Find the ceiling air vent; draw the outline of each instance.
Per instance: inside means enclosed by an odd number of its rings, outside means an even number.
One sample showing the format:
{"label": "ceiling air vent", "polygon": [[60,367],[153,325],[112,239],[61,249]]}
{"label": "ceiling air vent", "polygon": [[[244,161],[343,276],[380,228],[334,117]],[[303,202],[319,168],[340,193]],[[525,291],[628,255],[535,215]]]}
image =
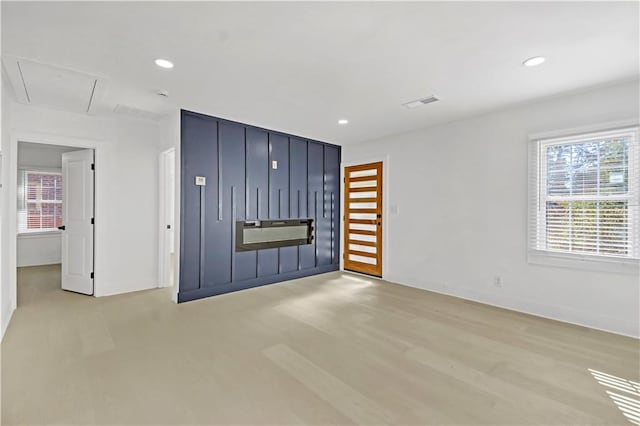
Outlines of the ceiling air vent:
{"label": "ceiling air vent", "polygon": [[158,113],[120,104],[119,104],[114,108],[114,112],[118,114],[126,115],[130,117],[140,119],[155,120],[159,120],[163,115]]}
{"label": "ceiling air vent", "polygon": [[404,107],[411,109],[416,108],[420,106],[439,101],[438,97],[434,95],[428,97],[408,102],[403,104]]}

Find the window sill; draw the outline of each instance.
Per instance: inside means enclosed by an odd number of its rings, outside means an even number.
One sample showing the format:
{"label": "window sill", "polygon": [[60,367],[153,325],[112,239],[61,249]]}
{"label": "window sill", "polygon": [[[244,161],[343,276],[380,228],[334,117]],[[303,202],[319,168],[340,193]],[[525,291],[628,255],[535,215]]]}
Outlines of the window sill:
{"label": "window sill", "polygon": [[44,231],[32,232],[20,233],[16,236],[20,239],[41,238],[52,237],[56,237],[61,235],[61,231],[55,230],[51,230],[53,231]]}
{"label": "window sill", "polygon": [[530,250],[528,254],[528,264],[568,268],[589,271],[614,273],[623,274],[638,274],[640,271],[640,260],[634,259],[626,259],[610,257],[602,257],[564,253],[559,253],[537,250]]}

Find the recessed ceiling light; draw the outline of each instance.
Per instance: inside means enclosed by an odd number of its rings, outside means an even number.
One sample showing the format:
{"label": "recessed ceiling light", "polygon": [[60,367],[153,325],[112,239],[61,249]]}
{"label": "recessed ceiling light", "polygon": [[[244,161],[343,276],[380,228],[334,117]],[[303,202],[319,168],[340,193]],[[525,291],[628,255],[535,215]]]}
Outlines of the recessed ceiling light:
{"label": "recessed ceiling light", "polygon": [[537,66],[545,62],[546,58],[541,56],[535,56],[537,57],[532,57],[525,60],[523,63],[524,66],[531,67]]}
{"label": "recessed ceiling light", "polygon": [[155,62],[156,65],[160,67],[169,69],[174,67],[174,65],[171,61],[164,59],[156,59]]}
{"label": "recessed ceiling light", "polygon": [[339,121],[338,119],[338,124],[343,125],[345,125],[349,123],[350,122],[346,119],[340,119]]}

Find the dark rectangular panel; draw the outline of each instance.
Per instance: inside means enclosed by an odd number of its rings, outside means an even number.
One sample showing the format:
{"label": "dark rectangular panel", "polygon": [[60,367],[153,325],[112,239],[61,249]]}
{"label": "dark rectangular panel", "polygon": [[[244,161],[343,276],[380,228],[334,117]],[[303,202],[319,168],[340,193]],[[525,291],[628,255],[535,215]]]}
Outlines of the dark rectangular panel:
{"label": "dark rectangular panel", "polygon": [[318,196],[318,207],[317,236],[317,265],[328,265],[332,263],[332,249],[333,245],[332,238],[331,203],[331,189],[328,179],[329,175],[327,171],[335,167],[327,163],[331,156],[326,154],[329,147],[322,145],[323,149],[321,154],[322,160],[322,170],[320,180],[321,190]]}
{"label": "dark rectangular panel", "polygon": [[269,196],[268,192],[269,184],[269,166],[268,162],[269,154],[269,144],[267,132],[257,129],[247,128],[246,133],[246,202],[247,220],[256,219],[254,220],[268,219],[268,204]]}
{"label": "dark rectangular panel", "polygon": [[[245,128],[245,138],[244,142],[245,150],[245,166],[243,170],[245,174],[245,186],[244,197],[241,202],[244,206],[244,218],[239,218],[239,220],[258,220],[258,208],[265,205],[267,201],[266,180],[268,171],[266,164],[268,156],[268,142],[266,133],[250,127]],[[258,278],[258,255],[256,251],[249,252],[235,252],[234,254],[236,261],[236,280],[241,281]]]}
{"label": "dark rectangular panel", "polygon": [[[208,176],[210,186],[205,187],[205,196],[215,200],[216,193],[210,190],[217,188],[217,180],[214,172],[217,161],[217,120],[186,112],[182,113],[181,120],[181,213],[180,242],[181,246],[180,267],[180,286],[181,292],[200,288],[201,216],[201,198],[200,187],[195,185],[195,176]],[[207,214],[216,214],[212,211]]]}
{"label": "dark rectangular panel", "polygon": [[269,195],[270,199],[269,206],[269,218],[274,219],[289,218],[289,155],[288,150],[289,141],[287,137],[275,134],[270,134],[270,141],[269,182]]}
{"label": "dark rectangular panel", "polygon": [[206,269],[205,273],[207,286],[215,286],[231,282],[233,269],[232,256],[235,237],[234,228],[239,209],[241,218],[245,217],[242,202],[244,195],[244,127],[226,122],[219,122],[219,149],[220,161],[218,165],[221,179],[220,192],[221,207],[219,212],[208,217],[207,226],[206,257]]}
{"label": "dark rectangular panel", "polygon": [[[289,190],[290,172],[289,143],[289,137],[277,134],[270,134],[270,218],[275,219],[286,218],[290,218],[290,194]],[[287,272],[297,270],[298,266],[298,247],[286,247],[279,249],[278,256],[278,268],[277,273]]]}
{"label": "dark rectangular panel", "polygon": [[[247,219],[254,219],[258,220],[269,219],[269,190],[270,184],[269,165],[269,154],[270,146],[268,133],[262,129],[247,128],[246,139],[246,189],[247,193],[246,198],[248,215]],[[263,249],[255,252],[256,262],[256,276],[259,277],[277,274],[278,268],[278,249]]]}
{"label": "dark rectangular panel", "polygon": [[308,218],[307,209],[307,141],[295,138],[290,138],[290,164],[289,168],[290,174],[290,218]]}
{"label": "dark rectangular panel", "polygon": [[309,217],[314,219],[315,233],[314,244],[310,246],[300,247],[300,263],[302,269],[312,268],[317,266],[318,256],[320,247],[318,243],[324,236],[321,228],[322,224],[322,207],[324,156],[323,151],[323,145],[309,140],[308,145],[307,168],[307,181],[308,185],[307,194],[307,209]]}
{"label": "dark rectangular panel", "polygon": [[[298,138],[290,137],[289,152],[289,196],[290,218],[310,218],[307,214],[307,141]],[[295,253],[291,253],[291,258],[295,265],[295,269],[301,269],[300,258],[300,248],[296,248]],[[309,253],[313,253],[313,248],[305,248]]]}
{"label": "dark rectangular panel", "polygon": [[339,264],[340,254],[340,202],[341,198],[339,197],[340,191],[340,149],[333,146],[325,145],[324,151],[325,155],[325,208],[327,217],[329,220],[330,247],[331,253],[331,263],[335,264]]}
{"label": "dark rectangular panel", "polygon": [[[244,162],[235,165],[243,175],[241,190],[236,198],[237,209],[236,220],[245,220],[253,214],[248,210],[250,205],[253,205],[255,211],[257,211],[257,200],[253,197],[256,192],[249,189],[249,179],[252,178],[252,184],[255,184],[255,176],[249,174],[249,170],[258,169],[263,165],[255,159],[261,157],[255,155],[255,150],[258,149],[266,150],[266,144],[259,146],[255,145],[254,133],[254,129],[245,127],[242,141],[237,142],[243,146],[244,158]],[[234,245],[234,252],[232,255],[234,258],[234,281],[242,282],[249,279],[255,279],[257,276],[257,257],[255,252],[237,252]],[[247,134],[250,134],[251,143],[247,143]],[[251,198],[254,203],[250,204],[246,201]]]}

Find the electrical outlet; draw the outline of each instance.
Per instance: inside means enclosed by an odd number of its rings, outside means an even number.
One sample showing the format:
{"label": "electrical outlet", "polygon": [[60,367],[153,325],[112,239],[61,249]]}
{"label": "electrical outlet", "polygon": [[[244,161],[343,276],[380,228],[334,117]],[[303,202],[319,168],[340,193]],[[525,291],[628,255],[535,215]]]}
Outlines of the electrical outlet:
{"label": "electrical outlet", "polygon": [[494,286],[499,287],[497,288],[502,288],[502,278],[500,275],[496,275],[495,277],[494,275]]}

